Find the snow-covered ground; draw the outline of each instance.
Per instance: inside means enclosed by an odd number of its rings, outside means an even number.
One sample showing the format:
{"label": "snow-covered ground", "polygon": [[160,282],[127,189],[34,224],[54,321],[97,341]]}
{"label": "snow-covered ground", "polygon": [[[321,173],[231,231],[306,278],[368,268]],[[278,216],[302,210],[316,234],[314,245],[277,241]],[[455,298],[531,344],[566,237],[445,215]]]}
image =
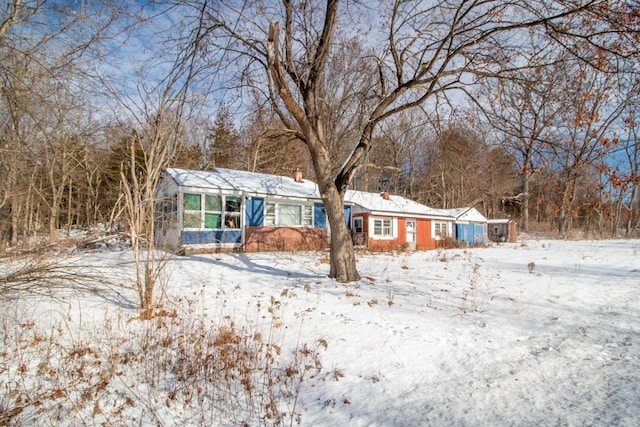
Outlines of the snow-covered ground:
{"label": "snow-covered ground", "polygon": [[[640,426],[640,240],[567,241],[534,239],[491,247],[388,254],[358,254],[358,269],[363,278],[359,283],[341,284],[328,279],[327,253],[210,254],[171,258],[165,270],[163,306],[169,311],[180,300],[196,307],[191,315],[206,317],[212,325],[249,328],[266,336],[281,349],[281,357],[292,357],[303,343],[314,344],[322,368],[308,372],[289,410],[297,415],[284,420],[306,426]],[[14,350],[0,352],[0,410],[16,409],[16,398],[24,408],[13,415],[11,422],[29,423],[44,418],[24,405],[26,391],[19,394],[17,382],[44,384],[28,375],[44,364],[41,357],[15,356],[30,350],[12,343],[28,329],[38,329],[44,340],[54,332],[59,337],[99,349],[118,326],[126,330],[138,314],[135,292],[130,288],[111,287],[109,292],[65,294],[64,299],[24,295],[19,299],[3,299],[3,330],[0,335]],[[230,425],[235,421],[209,413],[189,413],[194,406],[161,404],[144,416],[145,403],[109,412],[109,420],[104,420],[109,394],[90,411],[78,409],[75,417],[68,409],[56,411],[58,419],[52,425],[104,424],[119,425]],[[109,266],[113,283],[128,284],[133,261],[129,250],[86,252],[80,256],[83,264]],[[162,389],[151,393],[126,367],[105,381],[104,388],[131,390],[133,396],[154,396],[163,403]],[[175,351],[179,341],[168,343],[166,351]]]}

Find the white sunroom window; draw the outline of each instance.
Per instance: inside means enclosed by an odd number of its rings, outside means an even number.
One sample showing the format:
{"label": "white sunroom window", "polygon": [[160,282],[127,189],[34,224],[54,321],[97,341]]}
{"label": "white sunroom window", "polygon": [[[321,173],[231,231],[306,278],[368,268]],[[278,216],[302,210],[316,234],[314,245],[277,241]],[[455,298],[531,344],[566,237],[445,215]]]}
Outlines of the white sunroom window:
{"label": "white sunroom window", "polygon": [[224,213],[225,223],[225,228],[229,228],[236,229],[240,228],[241,208],[241,202],[239,197],[225,196],[225,206]]}
{"label": "white sunroom window", "polygon": [[221,228],[222,209],[222,205],[221,196],[217,195],[204,195],[205,202],[204,221],[204,228],[209,229],[217,229]]}
{"label": "white sunroom window", "polygon": [[183,196],[183,228],[200,228],[202,220],[201,205],[201,194],[194,194],[184,193]]}
{"label": "white sunroom window", "polygon": [[183,228],[188,229],[240,229],[241,201],[240,197],[190,193],[183,193]]}

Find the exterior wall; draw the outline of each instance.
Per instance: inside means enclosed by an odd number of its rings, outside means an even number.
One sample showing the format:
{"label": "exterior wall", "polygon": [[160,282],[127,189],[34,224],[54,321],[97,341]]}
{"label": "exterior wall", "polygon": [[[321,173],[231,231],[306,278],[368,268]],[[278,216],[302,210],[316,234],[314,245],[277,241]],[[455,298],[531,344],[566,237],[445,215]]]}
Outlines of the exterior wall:
{"label": "exterior wall", "polygon": [[470,222],[472,223],[458,223],[455,225],[456,231],[456,240],[469,245],[482,244],[486,243],[487,239],[487,229],[486,224],[481,224]]}
{"label": "exterior wall", "polygon": [[508,241],[514,244],[517,240],[517,224],[514,220],[509,223],[509,236]]}
{"label": "exterior wall", "polygon": [[187,230],[182,231],[182,245],[218,245],[237,246],[241,244],[242,232],[239,230],[199,230],[195,231]]}
{"label": "exterior wall", "polygon": [[512,220],[501,222],[490,222],[488,225],[488,236],[491,241],[498,242],[505,242],[516,243],[517,227],[516,222]]}
{"label": "exterior wall", "polygon": [[[220,251],[244,250],[248,252],[265,251],[273,251],[316,250],[325,249],[328,245],[326,222],[326,216],[322,203],[315,203],[313,211],[314,219],[314,228],[302,227],[264,227],[265,215],[265,199],[260,197],[242,197],[242,225],[240,229],[182,229],[182,203],[179,188],[171,178],[159,187],[163,190],[157,194],[166,197],[175,197],[177,206],[175,214],[176,218],[175,230],[160,229],[156,233],[156,240],[165,247],[177,250],[184,254]],[[199,194],[208,194],[208,192],[195,190]]]}
{"label": "exterior wall", "polygon": [[346,222],[348,228],[351,229],[352,223],[352,207],[349,205],[343,207],[344,213],[345,218]]}
{"label": "exterior wall", "polygon": [[154,236],[155,244],[162,248],[175,249],[180,246],[180,226],[181,222],[179,217],[177,204],[178,202],[178,185],[171,177],[164,175],[158,184],[158,188],[154,200],[154,215],[155,225]]}
{"label": "exterior wall", "polygon": [[328,248],[327,228],[289,227],[261,227],[249,226],[245,228],[245,243],[244,248],[245,252],[276,251],[298,251],[321,250]]}
{"label": "exterior wall", "polygon": [[432,220],[428,219],[417,219],[417,249],[436,249],[439,245],[439,241],[434,239],[432,233]]}
{"label": "exterior wall", "polygon": [[[373,237],[373,231],[370,223],[372,218],[390,218],[392,217],[373,216],[368,213],[360,212],[362,213],[353,213],[353,217],[363,217],[363,236],[354,236],[354,240],[358,241],[362,239],[367,248],[372,251],[380,251],[403,250],[408,249],[408,244],[406,238],[406,222],[407,218],[401,217],[396,217],[393,223],[397,228],[394,238],[379,238]],[[423,250],[434,249],[440,246],[441,241],[434,239],[432,233],[432,223],[430,219],[409,217],[416,221],[416,250]]]}

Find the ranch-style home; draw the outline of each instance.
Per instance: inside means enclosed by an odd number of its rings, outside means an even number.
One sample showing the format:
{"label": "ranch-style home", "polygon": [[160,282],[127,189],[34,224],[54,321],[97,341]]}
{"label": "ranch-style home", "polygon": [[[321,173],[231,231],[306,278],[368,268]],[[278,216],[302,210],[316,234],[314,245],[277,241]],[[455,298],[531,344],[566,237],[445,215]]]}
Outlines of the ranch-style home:
{"label": "ranch-style home", "polygon": [[[323,204],[316,184],[303,178],[301,172],[296,171],[290,176],[281,176],[220,168],[204,171],[169,168],[163,173],[155,199],[155,240],[157,245],[183,253],[223,251],[294,251],[327,249],[330,233]],[[403,249],[413,250],[432,249],[443,246],[447,240],[460,239],[468,243],[477,243],[486,237],[486,218],[483,232],[480,224],[484,218],[475,209],[449,210],[434,209],[397,195],[349,190],[345,196],[345,217],[354,239],[354,244],[376,251]]]}
{"label": "ranch-style home", "polygon": [[[208,171],[187,170],[170,168],[165,171],[159,185],[155,200],[156,221],[155,238],[157,244],[185,253],[218,250],[241,250],[246,252],[292,250],[314,250],[327,248],[328,234],[326,216],[316,184],[303,178],[298,170],[291,176],[280,176],[219,168]],[[346,207],[346,215],[350,207]]]}
{"label": "ranch-style home", "polygon": [[373,193],[350,190],[345,194],[345,202],[352,204],[352,229],[355,244],[366,246],[369,250],[382,251],[398,249],[418,250],[423,249],[433,249],[444,245],[445,241],[453,237],[453,219],[447,211],[431,208],[398,195],[392,195],[386,192],[380,193]]}

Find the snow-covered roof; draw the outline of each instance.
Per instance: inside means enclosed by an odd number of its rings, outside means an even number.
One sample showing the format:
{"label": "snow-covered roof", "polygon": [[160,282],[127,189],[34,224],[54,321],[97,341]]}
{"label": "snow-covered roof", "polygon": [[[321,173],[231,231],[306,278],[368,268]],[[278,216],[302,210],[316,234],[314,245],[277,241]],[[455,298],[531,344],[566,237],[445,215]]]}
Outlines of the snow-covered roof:
{"label": "snow-covered roof", "polygon": [[447,209],[445,211],[447,212],[458,221],[484,222],[487,222],[487,219],[476,209],[472,207],[467,207],[463,208]]}
{"label": "snow-covered roof", "polygon": [[489,219],[486,221],[490,224],[507,224],[514,220],[508,219]]}
{"label": "snow-covered roof", "polygon": [[345,196],[345,202],[354,204],[374,214],[397,214],[405,216],[428,217],[432,217],[452,219],[451,215],[447,211],[426,206],[398,195],[389,195],[387,200],[379,193],[374,193],[352,190],[348,190]]}
{"label": "snow-covered roof", "polygon": [[210,171],[204,171],[169,168],[165,172],[173,178],[178,185],[185,188],[202,189],[212,189],[229,190],[249,195],[264,196],[275,196],[312,199],[321,199],[316,183],[304,179],[300,182],[296,182],[292,177],[266,174],[221,168],[216,168]]}
{"label": "snow-covered roof", "polygon": [[[296,182],[292,176],[282,176],[221,168],[215,168],[210,171],[204,171],[169,168],[165,171],[179,186],[187,190],[206,189],[229,191],[256,196],[274,196],[291,198],[320,199],[318,188],[314,182],[304,179],[300,182]],[[452,210],[435,209],[398,195],[389,195],[387,200],[379,193],[374,193],[352,190],[348,190],[344,198],[345,203],[357,205],[363,209],[374,214],[393,214],[406,216],[425,217],[452,219],[456,216]],[[462,208],[462,213],[473,208]]]}

